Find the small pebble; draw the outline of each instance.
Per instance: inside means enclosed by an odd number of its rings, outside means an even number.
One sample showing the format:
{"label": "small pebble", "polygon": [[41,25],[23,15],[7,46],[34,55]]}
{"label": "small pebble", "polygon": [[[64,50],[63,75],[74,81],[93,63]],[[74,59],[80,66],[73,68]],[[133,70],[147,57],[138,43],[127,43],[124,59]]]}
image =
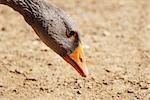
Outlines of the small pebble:
{"label": "small pebble", "polygon": [[75,83],[82,83],[82,80],[77,80],[79,79],[75,80]]}
{"label": "small pebble", "polygon": [[7,28],[3,27],[2,26],[1,31],[6,31],[6,29]]}
{"label": "small pebble", "polygon": [[108,83],[104,81],[103,82],[104,85],[108,85]]}
{"label": "small pebble", "polygon": [[54,92],[54,90],[50,90],[50,92]]}
{"label": "small pebble", "polygon": [[0,87],[3,87],[1,84]]}
{"label": "small pebble", "polygon": [[41,87],[40,90],[43,91],[45,90]]}
{"label": "small pebble", "polygon": [[29,71],[34,71],[31,69],[29,69]]}
{"label": "small pebble", "polygon": [[91,80],[94,81],[96,80],[96,77],[91,77]]}
{"label": "small pebble", "polygon": [[32,78],[27,78],[24,80],[29,81],[38,81],[36,79]]}
{"label": "small pebble", "polygon": [[141,99],[137,96],[135,96],[136,99]]}
{"label": "small pebble", "polygon": [[82,92],[81,91],[77,91],[77,94],[82,94]]}
{"label": "small pebble", "polygon": [[15,89],[11,92],[17,92],[17,90]]}
{"label": "small pebble", "polygon": [[109,36],[111,34],[109,32],[105,30],[106,31],[103,31],[102,35],[105,36]]}
{"label": "small pebble", "polygon": [[83,84],[79,84],[81,83],[78,84],[79,88],[82,88],[83,86]]}
{"label": "small pebble", "polygon": [[90,89],[92,89],[92,85],[90,83],[87,88]]}
{"label": "small pebble", "polygon": [[53,64],[49,63],[46,65],[50,66]]}
{"label": "small pebble", "polygon": [[148,87],[146,86],[140,88],[142,89],[145,90],[143,89],[148,89]]}
{"label": "small pebble", "polygon": [[69,84],[65,82],[63,85],[66,86]]}
{"label": "small pebble", "polygon": [[47,52],[49,50],[47,49],[41,49],[42,52]]}
{"label": "small pebble", "polygon": [[111,70],[105,69],[105,71],[109,73],[110,71]]}
{"label": "small pebble", "polygon": [[128,90],[127,93],[135,93],[131,90]]}

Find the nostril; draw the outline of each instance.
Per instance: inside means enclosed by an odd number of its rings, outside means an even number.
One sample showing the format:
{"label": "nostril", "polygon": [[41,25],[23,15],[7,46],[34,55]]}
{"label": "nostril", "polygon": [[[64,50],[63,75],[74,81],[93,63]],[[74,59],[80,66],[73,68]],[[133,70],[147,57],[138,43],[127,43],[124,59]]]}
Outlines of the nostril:
{"label": "nostril", "polygon": [[83,60],[80,56],[80,61],[83,62]]}

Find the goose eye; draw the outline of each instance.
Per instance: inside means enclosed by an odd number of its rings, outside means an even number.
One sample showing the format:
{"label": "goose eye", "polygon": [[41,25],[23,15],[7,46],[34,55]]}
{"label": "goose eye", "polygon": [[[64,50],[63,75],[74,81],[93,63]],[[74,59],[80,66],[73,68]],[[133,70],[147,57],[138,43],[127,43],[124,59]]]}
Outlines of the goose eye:
{"label": "goose eye", "polygon": [[71,31],[69,32],[71,33],[67,32],[66,36],[69,38],[73,36],[75,36],[76,32],[75,31]]}
{"label": "goose eye", "polygon": [[77,32],[71,31],[70,34],[72,36]]}

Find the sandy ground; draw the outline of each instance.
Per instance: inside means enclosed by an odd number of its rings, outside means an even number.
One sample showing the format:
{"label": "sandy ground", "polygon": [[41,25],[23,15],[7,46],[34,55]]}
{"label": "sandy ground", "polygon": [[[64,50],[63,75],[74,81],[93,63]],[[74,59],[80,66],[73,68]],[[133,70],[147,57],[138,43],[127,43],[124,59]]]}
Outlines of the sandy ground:
{"label": "sandy ground", "polygon": [[50,0],[51,3],[60,7],[70,14],[78,23],[81,33],[82,40],[86,54],[87,64],[90,73],[87,79],[80,77],[76,71],[60,57],[42,43],[28,24],[23,20],[22,16],[8,7],[0,5],[0,100],[150,100],[150,0]]}

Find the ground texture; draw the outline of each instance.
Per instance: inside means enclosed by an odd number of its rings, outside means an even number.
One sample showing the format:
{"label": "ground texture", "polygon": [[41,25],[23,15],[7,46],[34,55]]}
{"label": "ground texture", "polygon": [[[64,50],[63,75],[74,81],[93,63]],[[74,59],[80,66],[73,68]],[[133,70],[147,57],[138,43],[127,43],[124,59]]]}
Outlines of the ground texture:
{"label": "ground texture", "polygon": [[22,16],[8,7],[0,5],[0,100],[150,100],[150,0],[50,0],[50,4],[54,4],[63,9],[67,12],[75,19],[79,26],[86,56],[87,64],[89,70],[89,74],[88,78],[81,78],[74,69],[61,58],[41,42],[32,29],[24,20]]}

